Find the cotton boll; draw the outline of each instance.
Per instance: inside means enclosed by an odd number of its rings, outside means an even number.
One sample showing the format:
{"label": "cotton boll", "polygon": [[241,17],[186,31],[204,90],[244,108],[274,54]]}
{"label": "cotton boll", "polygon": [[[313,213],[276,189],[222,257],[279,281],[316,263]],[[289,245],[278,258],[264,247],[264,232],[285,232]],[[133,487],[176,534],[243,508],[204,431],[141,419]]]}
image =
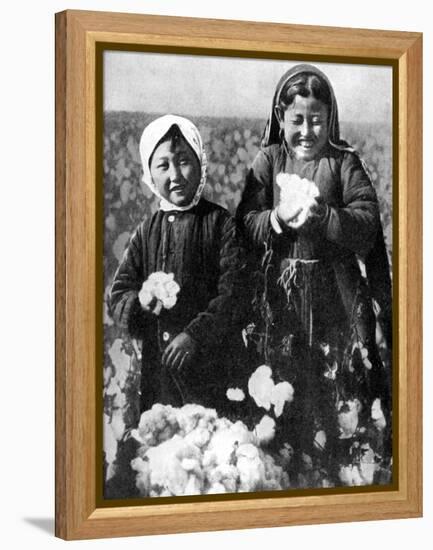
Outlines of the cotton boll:
{"label": "cotton boll", "polygon": [[226,393],[226,397],[230,400],[233,401],[237,401],[239,402],[244,400],[245,399],[245,395],[243,391],[239,388],[229,388]]}
{"label": "cotton boll", "polygon": [[186,434],[190,432],[195,429],[200,419],[205,414],[205,408],[202,406],[194,404],[185,404],[182,408],[178,410],[177,417],[177,421],[181,430]]}
{"label": "cotton boll", "polygon": [[247,444],[240,445],[236,451],[237,458],[238,457],[245,457],[252,460],[258,457],[259,453],[258,449],[255,445],[247,443]]}
{"label": "cotton boll", "polygon": [[165,287],[169,295],[172,296],[176,294],[180,291],[180,287],[177,282],[176,282],[173,280],[169,280],[165,285]]}
{"label": "cotton boll", "polygon": [[298,210],[303,208],[304,197],[304,193],[302,192],[300,183],[301,179],[296,174],[285,174],[281,173],[276,176],[276,181],[280,188],[280,204],[288,209],[287,214],[291,216],[295,215]]}
{"label": "cotton boll", "polygon": [[386,426],[386,420],[383,412],[381,406],[381,400],[377,397],[373,402],[371,409],[371,415],[374,424],[377,429],[381,432]]}
{"label": "cotton boll", "polygon": [[238,421],[233,424],[225,418],[226,422],[216,422],[216,429],[209,443],[208,450],[214,453],[216,464],[222,464],[229,463],[233,458],[233,454],[239,446],[245,443],[249,443],[254,440],[254,436],[242,422]]}
{"label": "cotton boll", "polygon": [[239,479],[239,473],[237,476],[232,478],[228,477],[224,478],[222,481],[222,483],[225,489],[225,492],[230,493],[236,493],[238,489]]}
{"label": "cotton boll", "polygon": [[131,364],[131,357],[124,352],[123,347],[123,342],[120,338],[116,338],[113,343],[109,349],[108,353],[113,364],[115,368],[115,376],[118,384],[120,388],[123,388],[127,379]]}
{"label": "cotton boll", "polygon": [[159,431],[157,435],[157,443],[161,443],[169,439],[173,436],[174,433],[173,426],[167,423],[168,424],[165,424],[164,428]]}
{"label": "cotton boll", "polygon": [[340,480],[344,485],[351,486],[361,486],[365,484],[361,476],[358,466],[354,465],[348,465],[340,467],[339,476]]}
{"label": "cotton boll", "polygon": [[240,480],[239,491],[242,492],[249,492],[254,491],[260,488],[265,477],[265,471],[264,464],[257,455],[255,458],[249,458],[246,456],[242,455],[238,457],[237,466],[239,473]]}
{"label": "cotton boll", "polygon": [[210,443],[210,448],[214,454],[215,458],[216,464],[220,464],[229,463],[232,458],[234,452],[239,444],[236,434],[228,430],[223,430],[225,431],[220,431],[215,434]]}
{"label": "cotton boll", "polygon": [[295,174],[289,174],[281,173],[277,175],[276,181],[280,188],[280,208],[284,210],[283,216],[289,218],[293,217],[300,211],[297,217],[293,222],[302,225],[309,215],[312,207],[315,203],[315,198],[319,197],[319,191],[315,183],[307,179],[302,179]]}
{"label": "cotton boll", "polygon": [[368,443],[361,444],[361,450],[362,454],[359,466],[360,473],[363,479],[364,485],[368,485],[372,484],[374,479],[374,475],[377,469],[377,464],[375,460],[375,454],[373,450]]}
{"label": "cotton boll", "polygon": [[200,417],[198,421],[197,428],[204,429],[211,433],[216,430],[216,421],[218,417],[217,413],[215,409],[205,409],[203,416]]}
{"label": "cotton boll", "polygon": [[221,483],[225,486],[226,492],[236,493],[237,487],[239,480],[239,471],[237,467],[232,464],[223,464],[217,467],[218,472],[219,470],[220,476]]}
{"label": "cotton boll", "polygon": [[339,472],[339,478],[342,483],[347,486],[353,485],[352,476],[352,467],[353,466],[350,465],[346,466],[341,466]]}
{"label": "cotton boll", "polygon": [[198,469],[200,469],[200,465],[198,461],[196,459],[192,458],[184,458],[181,462],[182,468],[183,468],[187,471],[194,471]]}
{"label": "cotton boll", "polygon": [[220,483],[222,482],[223,474],[220,468],[220,466],[214,466],[213,468],[209,469],[206,473],[206,478],[209,484],[211,485],[215,484]]}
{"label": "cotton boll", "polygon": [[359,413],[361,405],[359,400],[355,399],[344,402],[341,401],[338,406],[338,422],[340,430],[340,439],[346,439],[352,437],[356,431],[358,425],[359,417]]}
{"label": "cotton boll", "polygon": [[285,402],[289,403],[293,400],[294,390],[292,386],[289,382],[285,381],[277,384],[272,388],[271,393],[271,402],[274,406],[274,413],[277,418],[282,414]]}
{"label": "cotton boll", "polygon": [[274,438],[275,434],[275,428],[276,424],[274,419],[273,419],[267,415],[264,415],[258,424],[254,427],[254,433],[256,436],[259,444],[265,444],[270,442]]}
{"label": "cotton boll", "polygon": [[[182,461],[187,460],[186,464],[191,464],[193,460],[198,466],[201,462],[202,455],[200,449],[193,445],[189,444],[184,438],[176,451],[176,455],[178,459]],[[174,436],[177,438],[180,436]]]}
{"label": "cotton boll", "polygon": [[274,383],[271,377],[272,375],[272,371],[270,367],[266,365],[262,365],[256,369],[249,379],[248,384],[248,390],[249,394],[254,400],[258,407],[262,407],[269,411],[271,404],[271,399],[272,391],[274,387]]}
{"label": "cotton boll", "polygon": [[168,449],[159,449],[165,445],[170,442],[165,442],[158,447],[159,453],[154,454],[150,453],[153,449],[149,449],[147,455],[149,458],[151,475],[150,476],[152,488],[167,488],[171,494],[176,496],[183,495],[188,481],[188,473],[183,469],[180,460]]}
{"label": "cotton boll", "polygon": [[209,441],[211,436],[210,432],[206,429],[197,427],[185,436],[185,441],[198,447],[204,447]]}
{"label": "cotton boll", "polygon": [[144,412],[141,416],[138,428],[139,436],[143,443],[149,446],[153,446],[162,440],[169,439],[172,435],[178,431],[179,427],[171,406],[165,406],[160,404],[156,404],[149,410]]}
{"label": "cotton boll", "polygon": [[217,462],[217,458],[215,453],[211,450],[207,449],[204,453],[203,455],[202,464],[203,468],[211,470],[212,469],[216,466]]}
{"label": "cotton boll", "polygon": [[173,308],[175,305],[177,301],[177,298],[174,296],[167,296],[161,300],[162,302],[163,307],[168,310]]}
{"label": "cotton boll", "polygon": [[227,419],[228,418],[222,417],[224,418],[217,418],[216,422],[215,423],[215,431],[220,432],[218,431],[223,431],[230,428],[232,426],[232,422]]}
{"label": "cotton boll", "polygon": [[138,294],[138,298],[141,305],[143,309],[148,309],[151,303],[154,298],[153,291],[153,289],[146,280],[142,286]]}
{"label": "cotton boll", "polygon": [[[142,444],[132,465],[137,472],[137,486],[142,495],[150,496],[225,493],[235,493],[239,491],[252,491],[261,489],[274,490],[289,486],[288,476],[276,462],[258,447],[258,439],[241,420],[233,423],[226,418],[218,418],[216,411],[192,404],[187,405],[179,409],[158,404],[148,411],[142,414],[138,430],[132,432],[132,436]],[[268,422],[272,427],[276,422],[268,417]],[[160,443],[160,438],[166,439]]]}
{"label": "cotton boll", "polygon": [[117,408],[121,409],[125,407],[127,403],[126,395],[123,391],[119,391],[114,397],[113,404],[113,408]]}
{"label": "cotton boll", "polygon": [[171,309],[176,303],[177,299],[177,295],[180,290],[179,285],[174,280],[174,273],[153,272],[144,283],[139,294],[139,298],[140,302],[145,309],[148,308],[153,299],[156,298],[160,301],[160,304],[167,309]]}

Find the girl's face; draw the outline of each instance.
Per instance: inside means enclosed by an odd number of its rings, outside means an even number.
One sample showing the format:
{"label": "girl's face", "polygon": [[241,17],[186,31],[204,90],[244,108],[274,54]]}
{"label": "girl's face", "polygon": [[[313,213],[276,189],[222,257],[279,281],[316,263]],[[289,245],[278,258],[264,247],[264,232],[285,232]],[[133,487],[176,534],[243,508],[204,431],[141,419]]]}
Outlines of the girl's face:
{"label": "girl's face", "polygon": [[307,161],[313,159],[317,156],[328,141],[328,108],[322,101],[318,100],[311,96],[305,97],[296,95],[292,104],[283,112],[278,108],[277,115],[280,121],[280,126],[284,133],[284,137],[288,146],[294,153],[296,158]]}
{"label": "girl's face", "polygon": [[192,202],[200,182],[201,178],[201,170],[199,162],[195,154],[184,138],[181,137],[174,142],[170,140],[161,143],[154,151],[150,165],[150,171],[153,182],[161,196],[175,206],[186,206]]}

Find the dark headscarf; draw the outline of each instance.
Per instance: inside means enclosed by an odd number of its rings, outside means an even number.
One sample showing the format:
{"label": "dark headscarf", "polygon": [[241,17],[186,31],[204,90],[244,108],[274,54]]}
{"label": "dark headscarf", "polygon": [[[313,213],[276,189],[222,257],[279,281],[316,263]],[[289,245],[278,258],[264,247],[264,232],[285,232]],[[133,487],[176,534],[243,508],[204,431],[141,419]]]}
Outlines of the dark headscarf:
{"label": "dark headscarf", "polygon": [[328,123],[328,140],[330,144],[338,149],[352,150],[348,144],[340,139],[338,108],[333,88],[327,76],[315,66],[307,64],[298,64],[293,67],[284,74],[279,81],[276,88],[273,99],[269,118],[266,125],[262,140],[262,146],[265,147],[273,144],[277,144],[281,143],[280,124],[275,112],[275,107],[279,105],[281,93],[287,82],[293,78],[303,73],[307,73],[316,76],[323,81],[328,87],[331,100],[331,105]]}
{"label": "dark headscarf", "polygon": [[[326,83],[329,89],[331,103],[328,124],[328,140],[329,144],[339,150],[357,153],[349,144],[340,138],[338,108],[334,90],[327,76],[315,66],[308,64],[297,64],[286,72],[278,82],[273,99],[270,114],[263,135],[261,143],[262,147],[281,143],[280,123],[275,112],[275,107],[279,105],[281,93],[287,82],[293,78],[303,73],[314,75]],[[365,258],[366,273],[372,296],[377,302],[381,309],[381,324],[387,343],[391,348],[392,342],[392,321],[391,282],[389,264],[383,234],[382,227],[380,227],[373,247]],[[369,177],[368,170],[361,158],[365,171]]]}

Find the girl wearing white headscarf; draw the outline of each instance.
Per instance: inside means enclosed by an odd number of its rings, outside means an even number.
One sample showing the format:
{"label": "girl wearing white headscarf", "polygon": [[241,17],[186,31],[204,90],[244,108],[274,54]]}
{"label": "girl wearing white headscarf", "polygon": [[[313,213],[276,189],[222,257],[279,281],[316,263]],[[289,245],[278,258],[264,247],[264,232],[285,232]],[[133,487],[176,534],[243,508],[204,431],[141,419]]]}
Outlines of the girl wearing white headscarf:
{"label": "girl wearing white headscarf", "polygon": [[[134,232],[112,283],[110,303],[113,319],[133,337],[141,340],[142,347],[141,410],[149,409],[155,402],[180,406],[187,402],[193,402],[217,408],[224,397],[235,347],[241,339],[241,332],[236,330],[241,252],[236,240],[234,220],[224,208],[200,198],[206,182],[206,156],[199,131],[189,120],[179,116],[167,115],[155,120],[144,129],[140,143],[140,152],[143,169],[143,181],[160,199],[160,208],[155,214],[141,223]],[[149,282],[162,273],[171,275],[170,288],[178,292],[173,300],[154,302],[149,299]]]}

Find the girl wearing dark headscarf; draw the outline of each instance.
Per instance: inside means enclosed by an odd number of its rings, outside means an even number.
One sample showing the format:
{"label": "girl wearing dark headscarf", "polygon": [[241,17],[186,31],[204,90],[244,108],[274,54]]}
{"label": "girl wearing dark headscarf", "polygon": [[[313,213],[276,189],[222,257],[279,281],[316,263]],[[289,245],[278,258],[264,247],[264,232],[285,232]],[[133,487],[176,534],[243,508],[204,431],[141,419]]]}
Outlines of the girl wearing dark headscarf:
{"label": "girl wearing dark headscarf", "polygon": [[[261,334],[264,361],[272,367],[275,377],[290,382],[295,389],[295,398],[278,435],[280,441],[294,446],[298,469],[309,468],[310,460],[326,473],[327,483],[355,485],[382,482],[380,474],[391,461],[391,424],[390,365],[383,365],[376,343],[376,316],[391,350],[391,281],[376,194],[364,165],[354,149],[340,138],[337,104],[332,86],[327,77],[313,65],[300,64],[288,71],[277,85],[261,148],[253,163],[237,213],[237,220],[248,244],[252,269],[258,276],[253,303],[258,314],[255,323],[255,342]],[[316,485],[318,480],[305,482],[305,475],[299,484]]]}

